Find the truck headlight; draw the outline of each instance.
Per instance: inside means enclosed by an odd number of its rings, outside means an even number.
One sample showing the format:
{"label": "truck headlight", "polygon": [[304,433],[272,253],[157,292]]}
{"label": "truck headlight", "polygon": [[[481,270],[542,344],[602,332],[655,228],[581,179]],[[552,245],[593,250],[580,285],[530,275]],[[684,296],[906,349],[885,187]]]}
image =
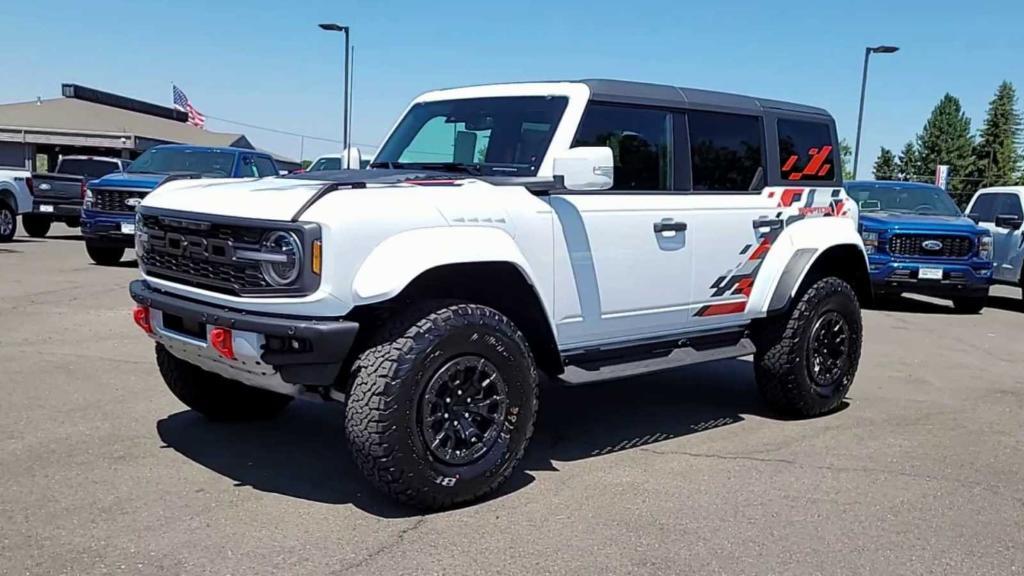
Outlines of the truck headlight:
{"label": "truck headlight", "polygon": [[86,188],[83,197],[83,207],[87,209],[91,209],[93,204],[94,198],[92,191],[88,188]]}
{"label": "truck headlight", "polygon": [[986,235],[978,237],[978,254],[981,259],[989,260],[993,260],[993,237],[990,235]]}
{"label": "truck headlight", "polygon": [[862,231],[861,234],[864,243],[865,249],[868,254],[873,254],[877,251],[879,236],[879,232],[866,231]]}
{"label": "truck headlight", "polygon": [[289,286],[297,280],[302,269],[302,246],[295,234],[282,231],[274,231],[266,234],[263,239],[261,249],[262,254],[260,266],[262,272],[267,281],[275,287]]}

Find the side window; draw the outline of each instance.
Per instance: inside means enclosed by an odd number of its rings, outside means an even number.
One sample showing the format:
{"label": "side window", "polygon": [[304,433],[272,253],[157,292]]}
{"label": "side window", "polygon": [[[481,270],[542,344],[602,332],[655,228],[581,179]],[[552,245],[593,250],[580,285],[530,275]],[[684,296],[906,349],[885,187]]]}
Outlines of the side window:
{"label": "side window", "polygon": [[591,104],[584,114],[573,146],[607,146],[613,150],[615,169],[612,190],[633,190],[658,191],[671,189],[671,113],[658,110],[596,104]]}
{"label": "side window", "polygon": [[975,217],[981,222],[994,222],[1001,194],[988,193],[979,195],[971,208],[969,215]]}
{"label": "side window", "polygon": [[764,186],[763,133],[761,119],[757,117],[722,113],[691,111],[687,113],[689,129],[693,191],[759,191]]}
{"label": "side window", "polygon": [[240,159],[239,177],[258,177],[253,157],[250,155],[243,155]]}
{"label": "side window", "polygon": [[778,132],[780,166],[782,179],[792,181],[823,181],[834,182],[836,178],[836,156],[831,127],[828,123],[820,122],[780,119],[777,124]]}
{"label": "side window", "polygon": [[998,213],[1000,215],[1012,215],[1024,219],[1024,212],[1018,195],[1014,194],[1001,194],[1002,200]]}
{"label": "side window", "polygon": [[259,177],[276,176],[279,174],[273,161],[269,158],[261,156],[257,156],[255,159],[255,169]]}

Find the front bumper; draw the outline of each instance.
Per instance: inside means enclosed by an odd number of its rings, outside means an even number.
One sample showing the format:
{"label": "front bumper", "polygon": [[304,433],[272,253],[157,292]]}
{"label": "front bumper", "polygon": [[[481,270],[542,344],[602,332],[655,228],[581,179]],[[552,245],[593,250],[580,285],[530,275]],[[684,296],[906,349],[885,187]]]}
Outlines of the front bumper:
{"label": "front bumper", "polygon": [[[156,290],[142,279],[130,283],[130,293],[135,302],[150,309],[151,336],[176,356],[222,376],[251,385],[287,394],[298,395],[300,386],[329,386],[335,383],[356,337],[358,324],[348,320],[272,316],[213,306]],[[217,353],[209,342],[209,331],[217,326],[231,329],[236,358],[230,360]]]}
{"label": "front bumper", "polygon": [[134,248],[134,236],[135,212],[127,213],[105,212],[83,209],[81,213],[81,232],[84,238],[90,243],[113,247]]}
{"label": "front bumper", "polygon": [[[992,262],[978,259],[966,260],[901,260],[883,256],[873,255],[869,257],[870,274],[875,293],[900,293],[904,292],[940,296],[975,295],[986,294],[993,281],[992,276]],[[921,269],[942,269],[942,279],[924,279],[920,277]]]}

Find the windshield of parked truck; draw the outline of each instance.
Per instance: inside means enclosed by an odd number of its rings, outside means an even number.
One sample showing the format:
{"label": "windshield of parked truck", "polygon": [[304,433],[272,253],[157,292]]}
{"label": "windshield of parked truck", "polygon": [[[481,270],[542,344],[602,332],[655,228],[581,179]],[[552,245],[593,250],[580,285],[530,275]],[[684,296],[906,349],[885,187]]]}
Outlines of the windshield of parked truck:
{"label": "windshield of parked truck", "polygon": [[328,171],[341,170],[341,157],[325,157],[317,160],[313,165],[309,167],[308,172]]}
{"label": "windshield of parked truck", "polygon": [[174,148],[150,148],[131,164],[127,171],[133,173],[171,174],[180,173],[196,173],[211,177],[228,177],[232,176],[235,154],[223,151]]}
{"label": "windshield of parked truck", "polygon": [[85,177],[89,179],[98,179],[108,174],[120,171],[119,164],[115,161],[98,160],[94,159],[66,158],[61,160],[58,166],[58,173]]}
{"label": "windshield of parked truck", "polygon": [[566,97],[523,96],[509,97],[477,98],[417,103],[411,108],[375,157],[372,168],[390,168],[432,169],[475,174],[505,176],[534,176],[537,172],[568,102]]}
{"label": "windshield of parked truck", "polygon": [[849,183],[846,188],[847,192],[858,204],[863,212],[883,212],[928,215],[948,216],[955,217],[963,214],[944,189],[934,186],[911,185],[903,186],[898,184],[886,185],[873,184],[863,185]]}

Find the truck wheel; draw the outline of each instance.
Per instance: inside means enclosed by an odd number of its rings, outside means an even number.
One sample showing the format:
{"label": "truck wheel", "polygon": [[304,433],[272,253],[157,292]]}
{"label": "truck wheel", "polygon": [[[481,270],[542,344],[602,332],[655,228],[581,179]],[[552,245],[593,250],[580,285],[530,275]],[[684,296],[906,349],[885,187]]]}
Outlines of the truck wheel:
{"label": "truck wheel", "polygon": [[503,483],[521,459],[533,431],[538,402],[538,376],[533,357],[523,335],[509,319],[493,309],[468,303],[437,303],[405,311],[384,327],[354,363],[347,407],[346,431],[356,464],[375,486],[398,501],[425,509],[441,509],[483,497]]}
{"label": "truck wheel", "polygon": [[267,419],[279,414],[292,400],[290,396],[252,387],[207,371],[176,357],[159,344],[156,347],[157,365],[166,384],[175,397],[187,406],[211,420],[220,421],[237,421]]}
{"label": "truck wheel", "polygon": [[13,239],[17,231],[17,222],[16,215],[13,208],[5,202],[0,201],[0,242],[8,242]]}
{"label": "truck wheel", "polygon": [[41,238],[46,236],[51,226],[51,220],[49,217],[27,214],[22,217],[23,228],[28,235],[35,238]]}
{"label": "truck wheel", "polygon": [[92,261],[99,265],[108,266],[112,266],[118,264],[121,260],[125,252],[125,248],[121,247],[114,247],[98,245],[86,242],[86,250]]}
{"label": "truck wheel", "polygon": [[81,221],[80,217],[70,217],[64,222],[67,227],[74,228],[79,228],[81,225]]}
{"label": "truck wheel", "polygon": [[761,394],[772,407],[788,416],[811,417],[831,411],[838,407],[852,384],[860,359],[862,340],[862,322],[857,297],[849,284],[835,277],[829,277],[817,281],[801,295],[786,316],[766,321],[756,332],[755,377]]}
{"label": "truck wheel", "polygon": [[963,314],[978,314],[985,308],[987,300],[987,296],[967,296],[963,297],[953,298],[954,307],[957,312]]}

